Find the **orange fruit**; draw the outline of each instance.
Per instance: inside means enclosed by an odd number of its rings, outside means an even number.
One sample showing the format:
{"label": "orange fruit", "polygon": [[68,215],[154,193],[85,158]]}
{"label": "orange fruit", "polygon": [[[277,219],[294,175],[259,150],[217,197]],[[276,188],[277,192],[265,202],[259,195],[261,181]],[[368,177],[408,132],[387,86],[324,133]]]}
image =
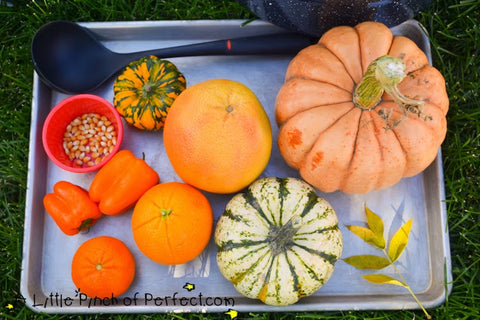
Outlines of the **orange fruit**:
{"label": "orange fruit", "polygon": [[223,79],[214,79],[198,83],[184,90],[176,99],[172,105],[164,127],[164,142],[167,155],[175,171],[183,181],[205,191],[216,193],[233,193],[247,186],[257,178],[264,170],[269,160],[272,146],[272,135],[270,123],[267,115],[260,102],[255,95],[247,86],[235,81]]}
{"label": "orange fruit", "polygon": [[71,266],[71,273],[72,279],[76,287],[83,293],[90,297],[109,298],[118,296],[124,293],[129,287],[134,279],[135,271],[135,261],[129,249],[122,241],[112,237],[106,236],[99,236],[86,241],[78,248],[74,255]]}
{"label": "orange fruit", "polygon": [[158,263],[169,265],[185,263],[197,257],[205,248],[210,240],[213,226],[213,213],[210,203],[203,193],[191,186],[180,182],[166,182],[157,185],[148,190],[136,203],[132,216],[132,230],[134,239],[139,249],[148,257]]}

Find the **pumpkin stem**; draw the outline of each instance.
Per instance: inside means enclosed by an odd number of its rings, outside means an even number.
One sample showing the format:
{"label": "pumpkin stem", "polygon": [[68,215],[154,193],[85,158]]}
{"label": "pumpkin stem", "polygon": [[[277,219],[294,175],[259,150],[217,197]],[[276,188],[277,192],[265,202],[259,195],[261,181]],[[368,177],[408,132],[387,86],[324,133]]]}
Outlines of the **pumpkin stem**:
{"label": "pumpkin stem", "polygon": [[143,85],[142,90],[142,95],[146,97],[150,97],[151,93],[153,92],[154,84],[152,82],[148,81]]}
{"label": "pumpkin stem", "polygon": [[407,97],[401,93],[397,85],[406,77],[405,68],[405,64],[401,59],[386,55],[373,61],[368,67],[366,72],[361,81],[355,89],[353,97],[353,101],[356,106],[364,110],[372,110],[380,103],[384,92],[387,92],[399,106],[403,113],[402,117],[398,120],[391,120],[392,110],[387,110],[383,109],[378,112],[380,116],[387,124],[387,129],[397,126],[408,116],[407,112],[413,113],[426,120],[431,120],[431,116],[423,114],[424,101],[412,99]]}
{"label": "pumpkin stem", "polygon": [[288,222],[281,226],[272,226],[268,236],[269,241],[270,245],[271,251],[274,256],[288,249],[291,244],[292,240],[294,236],[298,230],[298,226],[297,216],[293,216]]}

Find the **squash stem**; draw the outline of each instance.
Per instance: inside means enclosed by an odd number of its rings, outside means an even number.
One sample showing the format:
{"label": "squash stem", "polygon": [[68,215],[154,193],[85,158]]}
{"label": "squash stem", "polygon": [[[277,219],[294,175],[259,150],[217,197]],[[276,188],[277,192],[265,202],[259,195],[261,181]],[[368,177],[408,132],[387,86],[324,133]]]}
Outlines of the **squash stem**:
{"label": "squash stem", "polygon": [[284,252],[288,247],[291,243],[292,240],[298,229],[296,222],[297,218],[294,215],[288,222],[281,226],[277,227],[272,227],[268,237],[272,254],[275,256],[279,254],[280,252]]}
{"label": "squash stem", "polygon": [[431,116],[423,114],[424,101],[409,98],[402,94],[398,88],[398,84],[406,77],[405,68],[405,64],[401,59],[386,55],[375,60],[370,64],[361,81],[355,89],[353,96],[353,101],[355,105],[363,110],[372,110],[380,103],[384,92],[388,93],[396,104],[397,103],[402,111],[402,117],[398,120],[391,121],[392,110],[379,110],[379,114],[387,124],[387,127],[395,127],[407,117],[407,112],[413,113],[426,120],[430,120]]}

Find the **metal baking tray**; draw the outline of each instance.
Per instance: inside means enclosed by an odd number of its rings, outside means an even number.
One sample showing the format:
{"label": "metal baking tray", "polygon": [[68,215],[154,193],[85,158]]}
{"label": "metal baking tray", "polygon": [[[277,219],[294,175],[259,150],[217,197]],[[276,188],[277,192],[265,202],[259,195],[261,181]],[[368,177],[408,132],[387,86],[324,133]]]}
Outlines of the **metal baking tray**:
{"label": "metal baking tray", "polygon": [[[28,307],[37,312],[54,313],[141,313],[164,312],[226,312],[231,309],[241,312],[400,309],[417,309],[418,305],[404,287],[370,284],[360,276],[365,273],[339,260],[332,276],[324,287],[293,305],[282,307],[267,306],[259,301],[242,297],[220,273],[215,262],[216,249],[212,239],[206,250],[195,260],[182,265],[166,266],[152,262],[137,249],[130,228],[131,210],[120,216],[102,218],[89,232],[70,237],[61,232],[44,209],[42,202],[43,196],[52,190],[53,184],[60,180],[66,180],[88,188],[94,173],[84,174],[66,172],[49,161],[42,147],[41,136],[42,125],[50,109],[68,96],[49,89],[34,72],[34,81],[30,141],[21,281],[21,292]],[[424,306],[430,308],[443,304],[451,289],[451,266],[441,154],[439,149],[438,157],[423,173],[403,180],[387,190],[371,192],[365,195],[348,195],[338,192],[325,194],[317,192],[332,204],[337,213],[344,240],[343,258],[361,253],[379,253],[345,228],[346,224],[360,224],[364,222],[364,205],[368,206],[383,218],[388,238],[404,222],[413,217],[413,224],[408,245],[397,264],[405,279]],[[244,26],[241,20],[193,21],[109,22],[81,23],[92,30],[109,49],[119,52],[136,51],[217,39],[282,32],[280,28],[268,23],[255,21]],[[128,291],[121,297],[99,301],[88,299],[77,292],[70,275],[71,259],[78,246],[86,240],[101,235],[110,235],[124,241],[133,253],[137,265],[136,278]],[[293,56],[281,55],[277,56],[207,56],[169,59],[184,73],[188,86],[212,78],[226,78],[242,82],[252,89],[261,101],[271,120],[274,140],[278,133],[274,118],[274,105],[276,94],[283,82],[287,65]],[[161,132],[142,132],[127,126],[121,148],[131,150],[138,156],[144,153],[147,161],[159,174],[163,182],[180,180],[171,167],[164,151]],[[404,35],[415,41],[431,60],[429,42],[421,26],[413,19],[391,29],[397,35]],[[287,167],[274,143],[271,160],[262,176],[299,176],[295,171]],[[231,195],[207,195],[213,205],[215,220],[219,217]],[[113,101],[113,78],[93,93]],[[397,277],[392,269],[388,268],[380,272]],[[185,284],[194,284],[194,290],[187,290]]]}

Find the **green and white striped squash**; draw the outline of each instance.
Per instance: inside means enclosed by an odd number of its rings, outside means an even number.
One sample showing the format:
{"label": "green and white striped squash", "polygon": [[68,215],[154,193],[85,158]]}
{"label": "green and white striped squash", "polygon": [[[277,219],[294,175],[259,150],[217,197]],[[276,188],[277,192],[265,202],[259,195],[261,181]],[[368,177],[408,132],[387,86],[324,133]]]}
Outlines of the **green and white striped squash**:
{"label": "green and white striped squash", "polygon": [[235,195],[228,203],[216,226],[214,237],[218,249],[217,262],[219,269],[225,278],[232,282],[237,291],[249,298],[259,299],[266,304],[278,306],[294,304],[301,298],[313,294],[328,281],[334,269],[335,262],[340,258],[343,247],[342,237],[335,211],[327,201],[317,196],[314,189],[304,181],[296,178],[284,178],[266,177],[258,180],[251,184],[245,192]]}
{"label": "green and white striped squash", "polygon": [[114,106],[122,117],[131,125],[139,129],[146,130],[159,130],[163,128],[166,117],[171,106],[176,98],[186,87],[186,81],[183,75],[174,64],[169,61],[160,59],[152,55],[130,62],[117,78],[113,86],[114,94]]}

